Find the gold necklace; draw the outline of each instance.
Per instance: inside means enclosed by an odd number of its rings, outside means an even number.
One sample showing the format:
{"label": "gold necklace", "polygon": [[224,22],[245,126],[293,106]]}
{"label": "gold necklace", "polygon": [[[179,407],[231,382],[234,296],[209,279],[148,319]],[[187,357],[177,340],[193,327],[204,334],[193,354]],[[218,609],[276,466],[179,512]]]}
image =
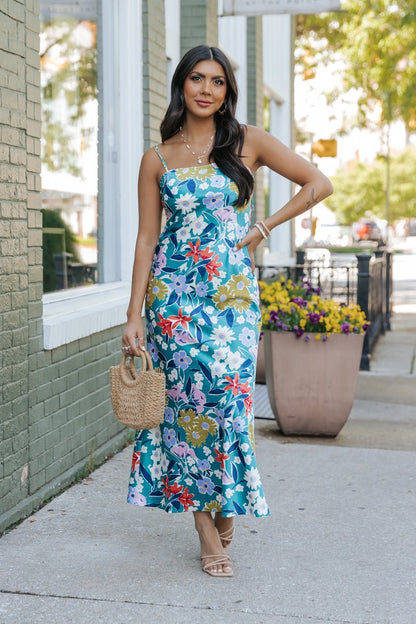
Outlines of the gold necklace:
{"label": "gold necklace", "polygon": [[199,155],[197,155],[195,151],[192,150],[191,145],[187,141],[184,136],[182,130],[182,126],[180,126],[180,133],[186,148],[191,152],[191,154],[195,156],[199,164],[202,164],[203,158],[207,152],[212,143],[215,133],[211,136],[209,141],[204,151]]}

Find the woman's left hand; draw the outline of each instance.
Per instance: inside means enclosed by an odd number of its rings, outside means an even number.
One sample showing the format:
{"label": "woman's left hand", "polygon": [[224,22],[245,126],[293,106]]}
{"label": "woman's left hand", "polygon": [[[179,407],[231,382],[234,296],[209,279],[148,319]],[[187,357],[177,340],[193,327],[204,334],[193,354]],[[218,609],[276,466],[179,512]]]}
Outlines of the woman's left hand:
{"label": "woman's left hand", "polygon": [[255,264],[254,253],[257,247],[263,239],[262,235],[260,233],[257,228],[252,228],[243,239],[242,239],[236,244],[235,249],[238,250],[245,246],[247,246],[251,262],[252,273],[254,274],[255,270]]}

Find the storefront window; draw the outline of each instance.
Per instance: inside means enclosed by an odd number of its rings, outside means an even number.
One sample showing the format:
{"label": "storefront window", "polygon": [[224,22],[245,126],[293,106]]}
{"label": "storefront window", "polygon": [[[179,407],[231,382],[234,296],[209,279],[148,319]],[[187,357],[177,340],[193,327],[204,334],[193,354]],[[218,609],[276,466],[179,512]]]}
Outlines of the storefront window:
{"label": "storefront window", "polygon": [[98,167],[97,146],[98,124],[97,75],[97,0],[78,0],[74,2],[41,1],[41,27],[40,44],[42,112],[42,182],[43,236],[44,292],[97,282],[97,205]]}

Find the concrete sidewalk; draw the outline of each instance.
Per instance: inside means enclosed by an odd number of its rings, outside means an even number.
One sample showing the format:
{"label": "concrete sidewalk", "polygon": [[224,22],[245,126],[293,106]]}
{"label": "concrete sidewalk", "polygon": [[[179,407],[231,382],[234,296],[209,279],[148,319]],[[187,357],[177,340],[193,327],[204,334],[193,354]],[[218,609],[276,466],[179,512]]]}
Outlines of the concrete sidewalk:
{"label": "concrete sidewalk", "polygon": [[416,620],[416,543],[415,538],[416,408],[411,395],[396,393],[394,384],[383,396],[387,375],[414,385],[414,373],[400,369],[415,339],[416,289],[406,284],[403,296],[406,309],[395,314],[392,331],[381,339],[374,354],[371,374],[363,372],[367,396],[357,398],[348,422],[336,439],[281,436],[260,388],[256,393],[256,421],[257,457],[272,515],[266,519],[237,518],[235,539],[231,551],[236,575],[231,579],[214,579],[201,572],[197,539],[191,514],[168,515],[160,510],[136,508],[125,503],[132,448],[125,449],[81,482],[57,497],[0,539],[0,624],[140,624],[148,621],[187,624],[223,623],[237,624],[414,624]]}
{"label": "concrete sidewalk", "polygon": [[272,515],[266,519],[237,518],[235,543],[231,549],[236,573],[233,579],[213,579],[200,571],[198,544],[191,514],[168,515],[159,510],[136,508],[125,503],[132,448],[125,449],[78,485],[73,486],[0,540],[0,623],[37,624],[95,623],[120,624],[167,621],[176,624],[233,623],[318,624],[415,624],[416,595],[415,590],[415,456],[414,452],[344,447],[325,443],[313,444],[280,443],[273,433],[264,434],[259,426],[257,441],[258,459]]}

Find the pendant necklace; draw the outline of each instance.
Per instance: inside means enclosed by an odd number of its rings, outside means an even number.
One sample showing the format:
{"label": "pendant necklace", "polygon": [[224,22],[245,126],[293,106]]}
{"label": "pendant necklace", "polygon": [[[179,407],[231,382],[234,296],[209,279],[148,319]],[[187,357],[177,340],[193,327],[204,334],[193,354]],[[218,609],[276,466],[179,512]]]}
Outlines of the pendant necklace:
{"label": "pendant necklace", "polygon": [[183,133],[182,130],[182,126],[180,126],[180,133],[186,148],[190,151],[192,155],[196,157],[198,163],[202,165],[203,159],[203,158],[207,152],[211,145],[214,137],[215,133],[211,136],[209,141],[204,151],[199,155],[197,155],[195,151],[193,151],[189,143],[185,138]]}

